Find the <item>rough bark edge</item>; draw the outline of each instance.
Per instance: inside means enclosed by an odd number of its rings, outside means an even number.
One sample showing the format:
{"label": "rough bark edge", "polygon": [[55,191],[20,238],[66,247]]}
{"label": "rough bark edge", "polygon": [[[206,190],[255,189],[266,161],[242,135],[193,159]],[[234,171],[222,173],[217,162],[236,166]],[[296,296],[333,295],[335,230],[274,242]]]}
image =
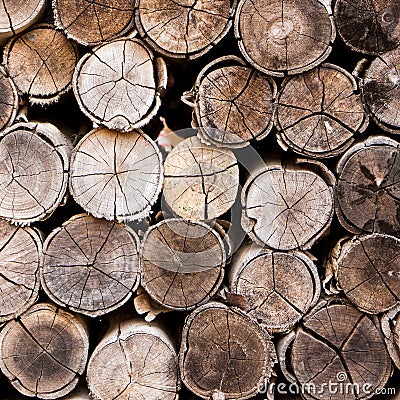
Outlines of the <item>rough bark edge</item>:
{"label": "rough bark edge", "polygon": [[236,12],[234,23],[234,35],[237,41],[241,53],[249,64],[265,74],[275,77],[284,77],[287,75],[296,75],[307,71],[321,64],[330,54],[332,50],[332,47],[336,37],[336,28],[330,4],[330,0],[315,0],[319,3],[326,9],[331,25],[331,33],[330,42],[325,51],[315,60],[305,66],[288,70],[275,70],[266,68],[259,65],[249,56],[245,48],[240,30],[240,16],[243,5],[249,0],[240,0]]}
{"label": "rough bark edge", "polygon": [[400,342],[400,338],[394,334],[393,329],[394,320],[400,311],[400,304],[394,307],[387,312],[382,315],[380,319],[381,327],[384,337],[384,338],[390,357],[397,368],[400,368],[400,348],[399,346]]}
{"label": "rough bark edge", "polygon": [[19,97],[17,88],[15,84],[11,78],[10,78],[5,69],[1,66],[0,67],[0,74],[4,76],[8,81],[12,89],[13,95],[13,109],[12,113],[10,117],[4,126],[1,130],[3,130],[9,127],[13,124],[16,119],[18,111],[19,105]]}
{"label": "rough bark edge", "polygon": [[[69,305],[63,302],[54,295],[48,288],[44,275],[44,260],[48,246],[58,233],[72,222],[88,215],[86,214],[77,214],[65,222],[59,227],[56,228],[48,235],[43,244],[43,251],[40,260],[39,276],[41,286],[48,297],[56,304],[73,312],[85,315],[94,318],[106,314],[119,308],[129,300],[137,289],[139,285],[141,272],[140,263],[138,265],[138,277],[135,284],[127,295],[121,300],[113,305],[103,309],[94,311],[86,310]],[[127,232],[135,243],[136,249],[139,257],[139,250],[140,240],[137,234],[127,225],[123,225]]]}
{"label": "rough bark edge", "polygon": [[[30,308],[24,315],[28,315],[41,310],[48,311],[59,314],[66,318],[71,324],[73,324],[80,334],[83,342],[83,357],[80,368],[78,370],[74,379],[68,384],[57,391],[56,391],[38,396],[38,398],[49,400],[69,394],[77,385],[80,377],[82,375],[86,368],[89,350],[88,328],[84,320],[77,315],[73,315],[57,307],[50,303],[38,303]],[[2,357],[0,357],[0,368],[3,373],[12,383],[15,388],[22,394],[30,397],[35,396],[35,394],[22,386],[18,380],[12,381],[14,375],[9,372],[5,365]],[[16,320],[12,320],[6,324],[0,333],[0,349],[2,349],[4,339],[6,335],[18,321]]]}
{"label": "rough bark edge", "polygon": [[206,400],[210,399],[211,395],[201,394],[195,389],[195,392],[187,381],[185,375],[184,364],[187,352],[189,348],[187,341],[188,332],[191,325],[196,316],[205,310],[218,308],[230,312],[237,314],[247,320],[249,325],[252,325],[255,329],[259,330],[260,337],[265,343],[264,349],[270,353],[269,363],[263,367],[263,375],[255,388],[239,397],[242,400],[250,399],[258,393],[258,387],[264,387],[266,380],[270,379],[273,373],[274,366],[277,362],[275,347],[270,336],[267,331],[258,324],[254,319],[250,317],[240,309],[236,307],[229,307],[221,302],[212,301],[197,308],[190,314],[186,317],[182,333],[182,339],[179,354],[179,368],[181,372],[181,379],[185,386],[199,397]]}

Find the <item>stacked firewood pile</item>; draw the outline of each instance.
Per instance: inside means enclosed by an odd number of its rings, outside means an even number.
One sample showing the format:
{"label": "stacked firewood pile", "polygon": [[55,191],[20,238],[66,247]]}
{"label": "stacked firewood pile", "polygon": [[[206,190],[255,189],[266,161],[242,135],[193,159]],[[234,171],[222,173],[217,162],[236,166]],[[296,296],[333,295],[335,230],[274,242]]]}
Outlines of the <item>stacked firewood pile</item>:
{"label": "stacked firewood pile", "polygon": [[220,0],[3,0],[0,4],[0,230],[0,399],[32,399],[158,400],[231,399],[397,399],[400,359],[400,152],[398,136],[400,129],[400,3],[392,0]]}

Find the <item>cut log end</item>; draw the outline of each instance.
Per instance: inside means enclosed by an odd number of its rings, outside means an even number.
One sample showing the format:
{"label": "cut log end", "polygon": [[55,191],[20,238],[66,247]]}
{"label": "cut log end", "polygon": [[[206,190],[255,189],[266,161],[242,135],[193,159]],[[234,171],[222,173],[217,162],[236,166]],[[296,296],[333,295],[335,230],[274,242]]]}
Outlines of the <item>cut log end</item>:
{"label": "cut log end", "polygon": [[6,128],[11,125],[14,121],[16,117],[19,103],[19,99],[17,89],[13,81],[6,74],[4,70],[0,66],[0,131]]}

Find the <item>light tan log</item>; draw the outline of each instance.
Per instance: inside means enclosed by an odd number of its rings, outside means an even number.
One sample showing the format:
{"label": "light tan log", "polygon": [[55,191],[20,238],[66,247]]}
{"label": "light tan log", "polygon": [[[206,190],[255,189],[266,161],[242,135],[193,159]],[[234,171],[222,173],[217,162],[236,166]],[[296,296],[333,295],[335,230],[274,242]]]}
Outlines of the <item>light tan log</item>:
{"label": "light tan log", "polygon": [[236,0],[186,0],[179,2],[171,0],[137,0],[135,23],[139,33],[148,44],[156,51],[166,57],[179,60],[192,60],[205,54],[215,46],[227,33],[231,27],[236,5]]}
{"label": "light tan log", "polygon": [[399,146],[398,142],[383,136],[373,136],[350,148],[339,161],[337,166],[338,180],[335,190],[335,208],[339,221],[345,229],[355,234],[377,232],[377,233],[396,234],[400,231],[400,221],[398,217],[400,205],[398,192],[400,188],[399,174],[400,168]]}
{"label": "light tan log", "polygon": [[271,76],[281,76],[301,73],[314,67],[323,62],[331,52],[331,47],[336,35],[335,27],[330,12],[322,2],[311,0],[282,0],[278,1],[268,0],[241,0],[238,5],[235,20],[235,37],[237,38],[240,50],[248,62],[261,71]]}
{"label": "light tan log", "polygon": [[111,129],[127,132],[147,124],[156,114],[161,104],[160,98],[166,89],[167,73],[165,64],[161,58],[154,58],[152,51],[142,42],[137,39],[119,39],[108,43],[103,44],[81,58],[75,70],[73,81],[74,93],[82,112],[96,124],[103,125]]}
{"label": "light tan log", "polygon": [[9,41],[4,51],[4,64],[7,71],[21,93],[28,96],[30,102],[44,105],[58,101],[61,95],[62,95],[71,89],[71,83],[74,69],[78,60],[78,50],[74,43],[70,42],[61,32],[55,30],[52,25],[44,24],[32,26],[27,32]]}
{"label": "light tan log", "polygon": [[75,40],[81,44],[87,46],[92,46],[115,39],[123,35],[133,28],[134,4],[134,0],[102,0],[94,2],[90,2],[83,0],[53,0],[52,2],[55,24],[58,28],[64,30],[68,38]]}
{"label": "light tan log", "polygon": [[303,156],[318,158],[334,157],[347,150],[354,141],[354,136],[364,131],[368,125],[368,118],[365,114],[360,96],[357,94],[358,86],[354,77],[342,68],[331,64],[323,64],[322,66],[300,75],[286,78],[283,83],[278,99],[278,105],[276,114],[278,133],[278,142],[285,150],[289,147]]}
{"label": "light tan log", "polygon": [[46,293],[55,303],[69,308],[74,311],[93,317],[105,314],[119,307],[126,302],[137,288],[139,283],[139,237],[127,226],[81,214],[71,218],[60,227],[54,230],[47,238],[44,245],[40,274],[42,286]]}
{"label": "light tan log", "polygon": [[19,98],[18,94],[17,89],[14,83],[1,66],[0,69],[0,131],[11,125],[14,121],[17,114],[19,102]]}
{"label": "light tan log", "polygon": [[216,218],[229,210],[235,201],[239,184],[239,171],[236,157],[232,151],[203,144],[197,137],[190,137],[177,145],[168,155],[164,163],[165,175],[163,190],[163,195],[167,205],[176,215],[189,220],[207,220]]}
{"label": "light tan log", "polygon": [[162,328],[155,324],[146,323],[140,320],[133,319],[124,321],[111,328],[94,350],[88,363],[87,376],[88,386],[92,397],[99,400],[120,399],[172,400],[178,400],[177,392],[180,388],[180,384],[177,355],[174,345]]}
{"label": "light tan log", "polygon": [[18,391],[27,396],[36,396],[42,399],[54,399],[67,394],[76,386],[79,377],[85,369],[88,355],[88,335],[86,327],[83,321],[72,314],[47,303],[38,303],[31,308],[17,320],[9,322],[2,330],[0,336],[0,366],[2,371]]}
{"label": "light tan log", "polygon": [[163,177],[162,156],[156,144],[146,135],[138,131],[127,133],[121,133],[104,128],[99,128],[90,132],[78,143],[73,152],[71,160],[70,191],[76,202],[88,212],[96,217],[110,220],[129,221],[145,218],[149,214],[161,191]]}
{"label": "light tan log", "polygon": [[67,188],[69,165],[69,157],[71,150],[71,145],[64,135],[53,125],[46,123],[18,123],[0,133],[0,217],[17,224],[24,225],[48,218],[60,204],[64,198]]}

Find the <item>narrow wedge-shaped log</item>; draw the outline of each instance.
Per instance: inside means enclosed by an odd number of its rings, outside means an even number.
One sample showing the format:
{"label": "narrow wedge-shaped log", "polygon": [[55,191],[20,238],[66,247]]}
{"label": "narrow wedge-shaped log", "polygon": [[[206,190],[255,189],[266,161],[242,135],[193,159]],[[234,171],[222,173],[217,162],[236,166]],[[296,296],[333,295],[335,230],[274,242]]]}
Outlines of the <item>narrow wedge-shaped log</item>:
{"label": "narrow wedge-shaped log", "polygon": [[354,142],[354,135],[364,131],[368,124],[368,118],[365,113],[360,96],[355,93],[359,88],[353,76],[340,67],[330,64],[324,65],[301,75],[288,78],[283,82],[281,91],[278,98],[277,119],[277,127],[280,131],[278,141],[285,150],[288,146],[301,155],[317,158],[333,157],[345,151]]}
{"label": "narrow wedge-shaped log", "polygon": [[172,0],[138,0],[137,5],[135,22],[139,33],[147,43],[159,53],[171,59],[188,60],[197,58],[205,54],[225,36],[231,27],[236,4],[236,0],[186,0],[179,2]]}
{"label": "narrow wedge-shaped log", "polygon": [[46,24],[41,24],[33,27],[21,35],[9,41],[4,51],[4,64],[8,73],[15,83],[20,93],[28,95],[30,103],[47,104],[52,103],[56,101],[65,93],[71,89],[71,85],[73,73],[78,60],[78,50],[74,43],[70,42],[63,33],[55,30],[53,26]]}
{"label": "narrow wedge-shaped log", "polygon": [[235,201],[239,184],[239,171],[236,157],[232,151],[203,144],[197,137],[190,137],[177,145],[167,157],[164,164],[165,172],[163,195],[167,204],[176,215],[189,220],[207,220],[216,218],[229,210]]}
{"label": "narrow wedge-shaped log", "polygon": [[87,46],[92,46],[118,38],[133,28],[134,4],[134,0],[104,0],[93,2],[88,2],[84,0],[53,0],[52,4],[53,8],[55,23],[57,27],[64,30],[68,38],[74,39],[81,44]]}
{"label": "narrow wedge-shaped log", "polygon": [[165,64],[160,57],[155,59],[150,49],[142,42],[136,39],[120,39],[104,44],[94,49],[92,53],[87,53],[79,62],[74,73],[73,82],[74,93],[82,112],[95,123],[114,129],[127,132],[147,124],[157,112],[161,103],[160,97],[164,92],[166,87],[167,75]]}
{"label": "narrow wedge-shaped log", "polygon": [[2,329],[0,336],[0,368],[10,381],[13,386],[24,395],[44,399],[54,399],[67,394],[77,385],[79,377],[85,369],[88,355],[88,336],[87,329],[83,321],[72,314],[57,308],[51,304],[41,303],[35,305],[18,319],[10,322]]}
{"label": "narrow wedge-shaped log", "polygon": [[284,76],[284,74],[295,74],[303,72],[312,68],[323,62],[331,52],[331,44],[334,40],[336,35],[335,26],[327,8],[321,2],[313,0],[282,0],[278,1],[268,0],[241,0],[238,6],[235,18],[235,35],[238,41],[240,50],[249,63],[266,74],[276,76]]}
{"label": "narrow wedge-shaped log", "polygon": [[191,309],[206,302],[215,294],[222,282],[226,257],[224,245],[218,232],[207,224],[199,222],[191,222],[179,219],[167,219],[150,228],[144,236],[141,251],[141,268],[142,272],[141,283],[152,299],[164,306],[172,309],[183,310]]}
{"label": "narrow wedge-shaped log", "polygon": [[390,356],[396,367],[400,369],[400,306],[398,305],[381,316],[381,326],[384,336],[387,348],[389,352]]}
{"label": "narrow wedge-shaped log", "polygon": [[257,320],[271,333],[287,331],[295,325],[311,307],[315,305],[320,295],[320,283],[317,268],[308,256],[300,252],[287,253],[270,251],[255,245],[247,244],[241,247],[234,256],[228,274],[231,293],[242,296],[247,302],[246,312]]}
{"label": "narrow wedge-shaped log", "polygon": [[13,81],[8,77],[6,73],[2,67],[0,67],[0,131],[9,126],[13,123],[15,118],[17,114],[19,99],[17,89]]}
{"label": "narrow wedge-shaped log", "polygon": [[69,157],[71,150],[71,145],[64,135],[53,125],[45,123],[21,123],[12,126],[0,133],[0,217],[18,224],[25,225],[36,221],[43,220],[50,216],[63,200],[67,189],[69,165]]}
{"label": "narrow wedge-shaped log", "polygon": [[0,322],[8,321],[18,316],[32,306],[37,299],[40,285],[40,280],[38,275],[39,267],[39,261],[42,254],[42,240],[40,235],[36,229],[27,227],[21,228],[11,224],[1,219],[0,224]]}
{"label": "narrow wedge-shaped log", "polygon": [[350,148],[342,157],[337,166],[337,171],[339,175],[338,181],[335,191],[336,200],[335,205],[337,217],[344,228],[355,234],[377,232],[377,233],[396,234],[400,231],[400,222],[399,218],[400,202],[398,194],[400,187],[399,173],[400,169],[399,144],[394,140],[381,136],[374,136]]}
{"label": "narrow wedge-shaped log", "polygon": [[140,320],[126,320],[111,328],[94,350],[89,360],[87,372],[87,380],[91,396],[99,400],[120,399],[172,400],[177,400],[180,387],[178,360],[174,344],[162,328],[155,324],[146,323]]}
{"label": "narrow wedge-shaped log", "polygon": [[149,215],[152,206],[157,199],[161,191],[163,177],[162,156],[157,146],[148,136],[136,131],[129,133],[121,133],[104,128],[99,128],[90,132],[78,143],[73,152],[71,160],[70,191],[76,202],[88,212],[96,217],[110,220],[127,221],[144,218]]}
{"label": "narrow wedge-shaped log", "polygon": [[400,44],[400,6],[396,0],[357,0],[350,2],[343,0],[339,0],[335,2],[334,14],[335,22],[339,33],[343,40],[352,50],[364,53],[377,55],[393,49]]}
{"label": "narrow wedge-shaped log", "polygon": [[259,390],[270,379],[276,359],[274,346],[267,332],[262,329],[255,321],[238,309],[230,308],[223,304],[215,302],[211,302],[198,308],[187,317],[183,331],[180,353],[180,369],[183,383],[194,393],[204,399],[247,399],[257,394]]}
{"label": "narrow wedge-shaped log", "polygon": [[241,197],[242,205],[242,227],[252,240],[261,246],[266,245],[271,248],[279,250],[308,249],[328,230],[333,217],[333,187],[336,181],[333,175],[322,163],[308,163],[300,161],[296,165],[284,167],[280,165],[272,165],[258,171],[250,177],[243,188]]}
{"label": "narrow wedge-shaped log", "polygon": [[119,307],[126,302],[137,288],[139,283],[139,258],[138,254],[139,240],[136,234],[127,226],[81,214],[73,217],[50,234],[44,243],[43,256],[41,268],[41,280],[43,288],[47,294],[53,301],[62,306],[66,306],[72,310],[93,317],[105,314]]}

